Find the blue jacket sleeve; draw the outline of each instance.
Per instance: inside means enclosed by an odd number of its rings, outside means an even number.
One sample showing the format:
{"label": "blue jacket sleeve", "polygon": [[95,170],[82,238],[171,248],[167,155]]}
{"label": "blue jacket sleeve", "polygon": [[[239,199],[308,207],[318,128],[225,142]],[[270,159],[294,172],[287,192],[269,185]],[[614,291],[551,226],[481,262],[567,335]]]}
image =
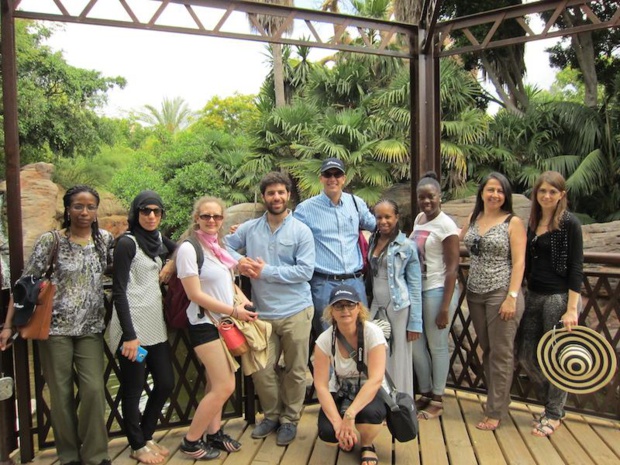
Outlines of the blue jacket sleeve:
{"label": "blue jacket sleeve", "polygon": [[423,331],[422,312],[422,282],[421,269],[418,256],[417,248],[414,242],[407,239],[410,250],[410,256],[406,266],[405,273],[409,294],[410,304],[409,319],[407,329],[408,331],[421,333]]}

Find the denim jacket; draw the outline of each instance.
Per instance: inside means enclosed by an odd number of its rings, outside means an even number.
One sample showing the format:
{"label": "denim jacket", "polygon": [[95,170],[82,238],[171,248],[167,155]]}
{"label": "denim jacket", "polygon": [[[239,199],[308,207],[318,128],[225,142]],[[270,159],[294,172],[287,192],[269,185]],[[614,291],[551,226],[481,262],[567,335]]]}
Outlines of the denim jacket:
{"label": "denim jacket", "polygon": [[[409,315],[407,327],[408,331],[421,333],[423,328],[422,321],[422,303],[421,294],[422,290],[421,269],[416,244],[405,236],[404,232],[399,232],[398,236],[388,245],[387,256],[388,280],[392,304],[394,311],[399,311],[407,307],[409,308]],[[371,259],[375,244],[375,235],[371,239],[368,258]]]}

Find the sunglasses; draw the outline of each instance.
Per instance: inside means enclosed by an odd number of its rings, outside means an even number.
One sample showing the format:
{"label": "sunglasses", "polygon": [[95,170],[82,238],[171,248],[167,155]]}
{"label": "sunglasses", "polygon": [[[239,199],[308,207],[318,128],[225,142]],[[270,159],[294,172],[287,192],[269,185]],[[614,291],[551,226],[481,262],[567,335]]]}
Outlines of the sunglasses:
{"label": "sunglasses", "polygon": [[473,241],[472,245],[470,249],[470,253],[473,255],[478,256],[480,253],[480,249],[481,237],[476,237]]}
{"label": "sunglasses", "polygon": [[341,178],[344,176],[344,173],[340,171],[332,171],[330,172],[325,172],[321,174],[323,177],[327,179],[332,178],[340,179]]}
{"label": "sunglasses", "polygon": [[346,310],[351,311],[357,306],[357,303],[348,301],[346,302],[340,302],[336,303],[332,306],[334,310],[341,312]]}
{"label": "sunglasses", "polygon": [[150,216],[152,212],[156,217],[160,217],[162,215],[163,211],[163,210],[159,208],[155,208],[143,207],[139,209],[140,214],[144,216]]}
{"label": "sunglasses", "polygon": [[222,216],[224,215],[216,215],[206,214],[202,214],[198,217],[202,220],[207,221],[211,220],[218,221],[222,221],[224,217]]}

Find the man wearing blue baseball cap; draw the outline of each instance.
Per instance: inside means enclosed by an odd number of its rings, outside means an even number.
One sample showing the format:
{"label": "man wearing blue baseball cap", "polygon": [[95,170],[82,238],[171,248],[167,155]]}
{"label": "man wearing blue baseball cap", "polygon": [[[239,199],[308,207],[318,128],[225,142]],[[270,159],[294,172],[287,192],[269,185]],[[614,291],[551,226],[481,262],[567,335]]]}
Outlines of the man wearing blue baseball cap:
{"label": "man wearing blue baseball cap", "polygon": [[316,259],[314,273],[310,283],[314,305],[313,332],[316,338],[326,327],[321,318],[323,309],[327,306],[332,289],[342,284],[347,284],[355,288],[362,298],[362,302],[367,306],[365,289],[362,272],[363,260],[358,243],[359,229],[374,231],[376,224],[375,218],[362,198],[342,192],[347,180],[344,163],[338,158],[327,158],[321,163],[320,180],[324,190],[318,195],[304,201],[297,206],[294,215],[311,229],[314,237],[316,252]]}

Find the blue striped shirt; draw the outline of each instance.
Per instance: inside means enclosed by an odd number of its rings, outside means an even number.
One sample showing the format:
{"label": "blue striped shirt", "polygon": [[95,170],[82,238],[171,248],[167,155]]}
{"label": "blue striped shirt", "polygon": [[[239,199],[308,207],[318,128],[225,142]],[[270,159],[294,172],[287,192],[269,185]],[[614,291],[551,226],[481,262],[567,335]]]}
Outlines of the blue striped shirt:
{"label": "blue striped shirt", "polygon": [[314,237],[316,252],[316,258],[315,271],[329,275],[354,273],[362,269],[363,264],[360,250],[358,244],[359,228],[374,232],[376,224],[375,218],[361,198],[355,197],[359,213],[356,209],[352,195],[344,192],[336,206],[323,191],[321,194],[306,200],[297,206],[294,215],[311,229]]}

